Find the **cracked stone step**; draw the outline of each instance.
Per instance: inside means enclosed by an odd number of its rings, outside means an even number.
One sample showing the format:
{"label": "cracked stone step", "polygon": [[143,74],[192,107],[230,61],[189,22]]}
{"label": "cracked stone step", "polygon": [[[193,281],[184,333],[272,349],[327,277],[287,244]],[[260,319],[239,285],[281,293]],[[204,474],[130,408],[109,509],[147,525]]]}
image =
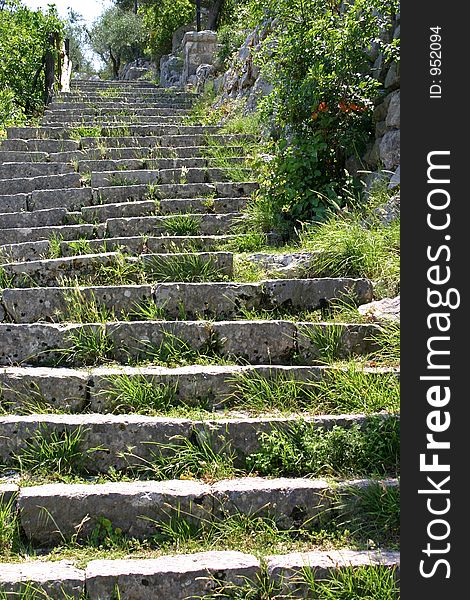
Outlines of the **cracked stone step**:
{"label": "cracked stone step", "polygon": [[57,190],[36,190],[31,192],[28,199],[28,206],[29,210],[43,210],[47,208],[63,208],[70,212],[79,211],[84,207],[91,206],[94,202],[92,189],[87,186],[82,188],[72,188]]}
{"label": "cracked stone step", "polygon": [[39,323],[31,324],[0,323],[0,365],[61,366],[83,366],[90,357],[77,351],[76,340],[86,336],[107,340],[107,358],[124,364],[137,361],[150,360],[175,343],[184,345],[192,351],[206,353],[215,347],[216,355],[223,359],[240,360],[250,364],[292,364],[294,357],[304,365],[315,365],[322,355],[318,339],[335,337],[336,354],[340,360],[356,355],[366,355],[378,349],[374,338],[380,334],[381,328],[374,324],[322,323],[296,323],[289,321],[218,321],[213,323],[201,321],[148,321],[114,322],[103,324],[74,324],[68,325]]}
{"label": "cracked stone step", "polygon": [[165,556],[155,559],[99,560],[88,563],[86,574],[87,590],[90,600],[101,600],[112,597],[113,592],[118,586],[122,598],[137,598],[141,600],[169,599],[182,600],[189,598],[204,598],[214,586],[215,579],[223,586],[235,586],[246,587],[247,582],[253,582],[253,587],[261,573],[259,560],[254,556],[232,551],[212,551],[187,555]]}
{"label": "cracked stone step", "polygon": [[[100,518],[106,518],[125,535],[144,540],[158,533],[158,523],[166,523],[178,514],[184,514],[188,524],[196,524],[237,514],[246,515],[269,516],[278,520],[280,527],[298,527],[307,522],[311,525],[319,522],[326,523],[333,515],[333,511],[329,511],[336,489],[361,488],[373,484],[372,480],[344,481],[334,488],[325,480],[290,479],[286,478],[270,479],[248,477],[231,480],[224,480],[211,485],[193,481],[151,481],[124,483],[86,484],[52,484],[21,488],[18,497],[19,520],[26,537],[32,544],[49,547],[61,543],[75,535],[77,539],[82,540],[90,536]],[[396,486],[396,480],[387,480],[381,484]]]}
{"label": "cracked stone step", "polygon": [[37,242],[26,242],[18,244],[8,244],[0,246],[0,263],[17,262],[22,261],[37,260],[46,256],[50,247],[49,241],[41,241]]}
{"label": "cracked stone step", "polygon": [[[234,394],[236,382],[239,377],[251,374],[270,379],[294,379],[300,382],[315,382],[332,371],[331,367],[311,366],[206,366],[195,365],[177,368],[157,367],[98,367],[87,369],[32,367],[8,367],[0,368],[0,388],[4,405],[12,410],[21,411],[33,402],[37,402],[53,410],[77,413],[89,410],[95,413],[109,413],[116,409],[116,401],[112,392],[114,379],[123,377],[130,380],[145,381],[155,386],[170,386],[174,389],[175,401],[184,405],[205,407],[208,411],[237,407],[237,400]],[[399,377],[399,373],[394,369],[364,368],[363,373],[368,377],[387,380],[391,377]]]}
{"label": "cracked stone step", "polygon": [[[159,451],[168,456],[168,452],[163,446],[183,444],[182,440],[191,439],[208,441],[216,454],[234,456],[235,467],[246,468],[245,458],[261,450],[260,436],[287,430],[299,421],[299,414],[288,417],[234,417],[203,421],[180,418],[154,417],[135,415],[90,414],[76,415],[45,415],[35,414],[26,416],[9,415],[0,417],[0,458],[4,466],[14,469],[17,464],[17,457],[28,448],[33,439],[48,439],[52,434],[62,438],[65,432],[79,436],[78,452],[83,456],[79,466],[92,474],[107,474],[111,469],[134,474],[136,469],[151,461]],[[354,426],[362,428],[373,418],[398,419],[394,416],[339,415],[335,416],[302,417],[303,422],[311,424],[320,433],[338,426],[348,429]]]}
{"label": "cracked stone step", "polygon": [[4,195],[9,195],[27,193],[37,190],[52,189],[59,190],[62,188],[79,188],[81,185],[81,178],[79,174],[75,173],[20,178],[14,179],[0,179],[0,188]]}
{"label": "cracked stone step", "polygon": [[28,584],[37,591],[38,597],[46,597],[52,600],[62,600],[66,597],[71,600],[81,600],[85,589],[85,572],[74,567],[72,563],[67,561],[46,562],[38,561],[37,562],[7,563],[0,563],[0,593],[5,594],[7,598],[21,598],[24,592],[24,586]]}
{"label": "cracked stone step", "polygon": [[67,212],[65,209],[59,208],[50,208],[52,209],[47,209],[30,212],[14,212],[0,213],[0,229],[10,229],[17,228],[55,226],[60,225],[64,223]]}
{"label": "cracked stone step", "polygon": [[[326,302],[343,297],[354,297],[358,304],[368,303],[373,293],[372,282],[365,280],[324,278],[326,279],[273,280],[256,283],[165,283],[154,285],[99,286],[74,288],[85,298],[91,300],[111,311],[119,318],[128,317],[145,301],[159,307],[167,318],[178,320],[183,312],[186,319],[200,318],[215,319],[232,318],[242,314],[242,310],[273,310],[277,308],[288,308],[294,310],[316,310]],[[71,288],[52,287],[33,288],[3,289],[1,301],[5,314],[4,320],[19,323],[33,323],[39,321],[57,322],[62,320],[59,315],[66,315]],[[71,272],[79,273],[84,264],[79,258],[76,262],[70,261]],[[108,263],[96,261],[94,257],[90,260],[91,268],[85,262],[85,270],[90,274],[92,268]],[[64,262],[55,263],[60,271],[65,273]]]}

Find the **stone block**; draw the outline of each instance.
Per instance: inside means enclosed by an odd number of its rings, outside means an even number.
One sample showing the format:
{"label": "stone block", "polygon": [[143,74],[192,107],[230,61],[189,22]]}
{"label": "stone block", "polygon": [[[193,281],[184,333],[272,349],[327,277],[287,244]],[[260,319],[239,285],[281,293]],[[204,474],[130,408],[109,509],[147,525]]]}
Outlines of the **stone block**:
{"label": "stone block", "polygon": [[85,585],[85,572],[74,567],[72,563],[65,561],[50,562],[38,561],[39,562],[7,563],[0,564],[0,593],[5,594],[9,598],[23,597],[23,594],[40,598],[46,597],[51,600],[75,599],[80,600],[83,596]]}

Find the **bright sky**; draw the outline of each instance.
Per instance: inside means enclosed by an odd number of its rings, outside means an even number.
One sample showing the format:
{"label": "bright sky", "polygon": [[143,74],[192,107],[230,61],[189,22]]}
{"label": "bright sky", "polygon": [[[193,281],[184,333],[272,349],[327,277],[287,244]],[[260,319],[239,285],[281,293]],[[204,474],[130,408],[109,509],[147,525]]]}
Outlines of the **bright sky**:
{"label": "bright sky", "polygon": [[59,14],[64,17],[67,16],[67,8],[70,7],[76,12],[82,15],[87,23],[91,22],[103,12],[105,8],[109,7],[112,3],[111,0],[23,0],[23,3],[29,7],[34,9],[39,8],[47,9],[48,4],[56,4]]}

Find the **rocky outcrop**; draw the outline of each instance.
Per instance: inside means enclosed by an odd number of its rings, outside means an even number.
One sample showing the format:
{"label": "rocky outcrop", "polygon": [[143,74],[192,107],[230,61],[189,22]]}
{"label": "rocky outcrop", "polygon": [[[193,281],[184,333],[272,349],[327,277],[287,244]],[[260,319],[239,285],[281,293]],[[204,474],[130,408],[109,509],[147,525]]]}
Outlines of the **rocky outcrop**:
{"label": "rocky outcrop", "polygon": [[134,81],[153,74],[155,70],[155,66],[150,60],[142,59],[138,59],[126,64],[123,68],[119,75],[119,79],[125,81]]}

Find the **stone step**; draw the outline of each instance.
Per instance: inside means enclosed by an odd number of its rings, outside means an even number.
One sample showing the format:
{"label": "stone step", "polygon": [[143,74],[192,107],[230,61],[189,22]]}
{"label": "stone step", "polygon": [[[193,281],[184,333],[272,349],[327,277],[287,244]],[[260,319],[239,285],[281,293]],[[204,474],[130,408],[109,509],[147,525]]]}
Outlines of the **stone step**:
{"label": "stone step", "polygon": [[[100,171],[91,173],[91,188],[97,188],[135,185],[144,184],[171,184],[204,183],[231,181],[231,169],[209,168],[187,168],[183,167],[176,169],[166,169],[150,170],[146,169],[113,171]],[[249,174],[247,168],[247,173],[246,180],[249,181]]]}
{"label": "stone step", "polygon": [[[19,162],[44,162],[48,160],[49,156],[47,152],[43,152],[4,150],[0,150],[0,163]],[[1,148],[1,141],[0,146]]]}
{"label": "stone step", "polygon": [[50,175],[44,176],[28,177],[13,179],[0,179],[0,189],[3,195],[10,195],[28,193],[37,190],[56,190],[68,188],[79,188],[81,185],[81,179],[79,174],[75,173],[65,173],[67,174]]}
{"label": "stone step", "polygon": [[3,151],[26,152],[40,152],[44,153],[59,152],[72,152],[80,149],[79,142],[75,140],[62,140],[40,139],[22,139],[19,138],[15,139],[6,139],[0,142],[0,147]]}
{"label": "stone step", "polygon": [[3,245],[16,244],[26,242],[46,241],[54,237],[60,237],[65,240],[74,240],[84,238],[103,238],[105,233],[106,224],[99,225],[83,224],[81,225],[70,225],[22,228],[0,229],[0,239]]}
{"label": "stone step", "polygon": [[108,219],[112,218],[145,216],[185,214],[189,213],[196,214],[221,214],[231,212],[239,212],[245,209],[248,201],[248,198],[218,198],[209,200],[204,198],[195,198],[193,199],[171,199],[156,201],[152,200],[106,204],[86,207],[81,209],[81,215],[86,222],[103,222]]}
{"label": "stone step", "polygon": [[59,208],[53,208],[51,209],[39,210],[31,212],[14,212],[0,213],[0,229],[7,229],[33,227],[56,226],[64,223],[67,212],[65,209]]}
{"label": "stone step", "polygon": [[[238,588],[246,593],[255,593],[264,575],[269,581],[269,585],[280,590],[284,598],[307,598],[310,586],[298,575],[308,569],[317,580],[324,580],[344,569],[351,569],[380,567],[393,570],[396,580],[399,576],[400,562],[399,552],[381,549],[377,551],[341,550],[315,551],[263,557],[263,567],[259,558],[236,551],[219,551],[201,552],[187,555],[163,556],[153,559],[136,559],[94,560],[88,563],[85,571],[77,569],[67,561],[49,562],[38,561],[15,564],[0,564],[0,592],[20,594],[21,584],[30,582],[40,596],[63,600],[65,594],[72,600],[81,600],[86,589],[88,600],[102,600],[112,598],[117,589],[122,599],[156,600],[155,598],[182,600],[206,597],[208,590],[234,590]],[[61,590],[60,597],[55,595]]]}
{"label": "stone step", "polygon": [[0,213],[14,213],[28,210],[28,201],[30,194],[15,194],[13,195],[0,195]]}
{"label": "stone step", "polygon": [[[119,171],[119,172],[145,169],[149,170],[168,169],[202,169],[217,165],[216,159],[200,157],[182,158],[156,158],[150,156],[142,158],[118,159],[113,160],[100,158],[95,160],[79,160],[78,165],[78,171],[82,173],[91,172],[100,172],[105,171],[112,172]],[[228,158],[223,161],[228,166],[235,167],[245,165],[246,158],[242,156]]]}
{"label": "stone step", "polygon": [[209,201],[213,199],[248,197],[258,189],[258,184],[254,182],[242,182],[238,183],[224,182],[215,182],[211,183],[187,183],[165,184],[154,184],[150,188],[148,184],[103,187],[99,187],[93,190],[93,200],[95,205],[114,203],[120,203],[128,201],[139,201],[151,199],[160,200],[183,199],[190,200],[196,198],[205,198]]}
{"label": "stone step", "polygon": [[47,208],[65,208],[68,212],[79,211],[84,207],[91,206],[94,202],[92,191],[90,187],[82,187],[80,188],[73,188],[57,190],[35,190],[28,196],[27,205],[29,210],[43,210]]}
{"label": "stone step", "polygon": [[32,177],[56,175],[70,173],[74,171],[72,165],[66,163],[38,162],[26,162],[12,162],[8,163],[4,162],[0,164],[0,179],[32,178]]}
{"label": "stone step", "polygon": [[83,598],[85,587],[85,572],[74,567],[70,561],[45,562],[41,561],[34,562],[10,563],[0,563],[0,594],[7,599],[22,598],[40,598],[44,600],[79,600]]}
{"label": "stone step", "polygon": [[[77,288],[77,292],[83,299],[83,303],[87,299],[115,314],[118,319],[128,318],[144,301],[161,309],[167,319],[176,320],[181,319],[183,314],[185,319],[225,319],[241,317],[242,311],[288,309],[293,311],[316,310],[333,299],[354,298],[359,305],[371,301],[373,293],[372,283],[364,279],[320,279],[269,280],[258,283],[163,283],[155,285],[98,286]],[[0,304],[4,311],[4,320],[17,323],[32,323],[40,321],[58,322],[62,320],[59,315],[66,315],[71,288],[50,287],[46,288],[4,288]],[[88,273],[105,263],[104,259],[86,256],[70,259],[60,259],[38,263],[37,269],[41,269],[41,286],[54,281],[53,274],[43,275],[48,265],[55,265],[59,273],[70,275]],[[35,262],[24,266],[25,272],[18,271],[19,277],[28,274],[27,267]],[[69,270],[64,269],[64,264],[69,265]],[[7,267],[6,274],[11,273]]]}
{"label": "stone step", "polygon": [[[51,415],[34,414],[26,416],[9,415],[0,417],[0,458],[4,466],[13,470],[17,464],[17,456],[26,450],[33,439],[48,438],[56,435],[60,440],[67,432],[70,436],[79,435],[78,450],[83,457],[79,468],[89,474],[106,474],[113,469],[122,472],[134,473],[147,462],[151,463],[152,459],[160,450],[165,454],[164,445],[181,446],[183,440],[204,441],[218,454],[227,456],[236,455],[234,462],[236,468],[247,470],[247,457],[261,451],[261,437],[279,431],[286,431],[299,421],[299,414],[288,417],[248,417],[220,418],[212,420],[192,420],[184,418],[152,417],[137,415],[110,415],[94,414],[72,415],[63,414]],[[342,415],[328,416],[302,417],[304,422],[309,424],[319,432],[329,431],[334,427],[350,428],[354,426],[362,429],[373,419],[398,419],[394,416],[374,415]]]}
{"label": "stone step", "polygon": [[[325,323],[298,322],[275,320],[247,320],[210,322],[199,320],[195,321],[125,321],[100,324],[59,325],[53,324],[22,324],[0,323],[0,365],[61,366],[82,366],[96,360],[112,360],[125,364],[147,361],[159,356],[166,357],[175,345],[185,347],[190,353],[212,354],[214,361],[232,360],[252,364],[268,364],[289,365],[295,362],[312,366],[322,360],[322,340],[334,338],[335,356],[340,359],[369,354],[378,348],[373,338],[380,336],[381,327],[373,324]],[[89,353],[81,352],[80,339],[99,339],[107,349],[97,358]]]}
{"label": "stone step", "polygon": [[[173,229],[175,216],[150,216],[148,217],[112,218],[107,220],[106,225],[107,233],[109,237],[123,237],[131,235],[153,235],[169,233],[176,233]],[[192,231],[192,235],[218,235],[231,233],[235,224],[238,223],[241,217],[239,213],[227,213],[223,214],[189,214],[185,216],[193,221],[194,227],[198,231]]]}
{"label": "stone step", "polygon": [[[162,277],[155,274],[155,263],[161,269],[163,265],[169,261],[176,261],[186,259],[197,259],[200,268],[207,263],[211,267],[214,277],[223,278],[233,276],[233,254],[226,252],[198,253],[149,254],[143,255],[139,259],[133,258],[124,258],[118,253],[91,254],[69,257],[17,263],[8,263],[1,265],[3,274],[10,282],[10,286],[22,288],[35,286],[53,287],[58,285],[64,277],[73,278],[79,277],[99,276],[100,271],[113,268],[117,270],[125,264],[129,267],[134,267],[134,278],[139,279],[144,274],[149,281],[159,281]],[[127,278],[133,279],[130,273]]]}
{"label": "stone step", "polygon": [[[148,366],[142,367],[108,366],[83,369],[9,366],[0,368],[0,387],[3,407],[12,412],[31,412],[31,403],[48,411],[79,413],[90,411],[94,413],[133,412],[133,408],[126,409],[116,397],[115,391],[120,379],[139,384],[150,384],[156,388],[169,388],[174,395],[175,406],[182,405],[205,408],[208,412],[240,408],[240,402],[236,393],[236,385],[240,377],[254,376],[277,381],[295,380],[304,384],[313,383],[339,369],[320,366],[216,366],[195,365],[175,368]],[[363,368],[361,374],[385,383],[392,378],[399,377],[399,372],[393,369]],[[305,406],[298,405],[297,411],[305,411]],[[317,412],[313,406],[310,412]]]}
{"label": "stone step", "polygon": [[[120,127],[112,123],[105,123],[100,125],[104,137],[136,136],[140,137],[151,136],[197,135],[205,135],[216,134],[220,128],[212,126],[170,125],[135,125],[131,124],[124,127]],[[57,126],[46,126],[42,127],[7,127],[7,137],[10,139],[23,139],[23,140],[40,138],[58,140],[65,139],[70,139],[74,133],[78,133],[76,129]]]}
{"label": "stone step", "polygon": [[[373,480],[342,481],[335,488],[325,480],[290,479],[286,478],[268,479],[249,477],[230,480],[223,480],[211,485],[194,481],[154,481],[123,483],[89,484],[52,484],[21,488],[18,496],[19,520],[26,537],[34,546],[52,547],[70,539],[83,540],[90,536],[101,518],[106,518],[126,536],[142,540],[157,534],[159,523],[167,523],[182,513],[187,523],[194,526],[230,516],[255,514],[259,517],[270,517],[277,520],[281,528],[298,528],[304,525],[325,524],[334,517],[336,511],[330,510],[338,490],[356,489],[376,484]],[[396,486],[396,480],[382,481],[383,486]]]}
{"label": "stone step", "polygon": [[79,117],[77,118],[93,116],[93,117],[117,115],[122,116],[138,115],[145,116],[183,116],[189,114],[191,111],[187,109],[173,108],[158,108],[150,107],[140,108],[131,103],[119,105],[109,105],[89,106],[83,105],[77,108],[75,104],[71,104],[65,108],[61,105],[52,108],[48,108],[45,113],[46,118],[60,118]]}
{"label": "stone step", "polygon": [[[136,256],[145,253],[171,253],[178,249],[182,251],[189,250],[193,251],[210,250],[233,240],[233,236],[170,236],[150,237],[137,236],[133,237],[90,239],[84,240],[74,240],[64,241],[60,244],[62,256],[74,256],[82,254],[95,254],[120,251],[130,255]],[[32,261],[47,257],[50,247],[49,241],[26,242],[15,244],[0,245],[0,263],[14,262]],[[77,249],[77,246],[86,244],[86,251]]]}
{"label": "stone step", "polygon": [[42,119],[42,127],[54,127],[58,126],[70,129],[84,127],[99,127],[111,125],[124,127],[130,125],[151,125],[153,126],[160,125],[164,126],[169,125],[183,125],[187,124],[187,118],[183,115],[160,115],[156,116],[138,115],[113,115],[106,114],[94,116],[90,115],[73,118],[72,116],[62,117],[47,116]]}
{"label": "stone step", "polygon": [[184,99],[177,99],[173,101],[164,98],[155,100],[150,103],[146,103],[132,98],[125,97],[116,99],[100,97],[94,100],[60,101],[54,101],[49,104],[48,110],[52,112],[64,111],[72,111],[77,113],[80,111],[92,111],[103,112],[108,110],[112,111],[129,110],[144,114],[147,111],[159,110],[157,111],[168,111],[171,115],[171,111],[182,111],[191,112],[192,103]]}
{"label": "stone step", "polygon": [[83,137],[80,141],[80,148],[84,150],[95,148],[142,147],[157,148],[157,152],[162,148],[205,146],[210,142],[214,144],[229,146],[236,145],[243,141],[252,141],[256,138],[252,136],[236,134],[225,135],[221,134],[208,135],[203,133],[197,134],[180,134],[155,136],[147,135],[124,136],[114,137]]}

